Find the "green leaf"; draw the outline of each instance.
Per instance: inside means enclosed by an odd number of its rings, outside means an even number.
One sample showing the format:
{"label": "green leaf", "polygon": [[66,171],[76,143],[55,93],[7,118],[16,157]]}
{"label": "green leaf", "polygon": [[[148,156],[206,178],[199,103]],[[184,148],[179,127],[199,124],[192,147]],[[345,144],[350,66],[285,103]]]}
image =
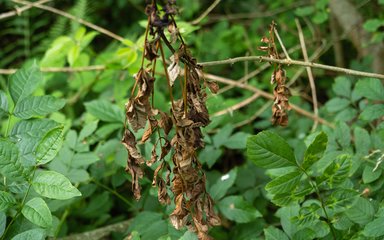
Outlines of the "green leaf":
{"label": "green leaf", "polygon": [[323,174],[320,178],[322,180],[321,182],[325,180],[329,186],[331,188],[342,183],[348,178],[350,169],[351,167],[351,156],[346,154],[342,154],[337,157],[325,170]]}
{"label": "green leaf", "polygon": [[85,103],[86,110],[93,115],[99,119],[103,121],[110,122],[119,122],[124,123],[124,114],[122,110],[117,106],[105,100],[96,100],[89,102]]}
{"label": "green leaf", "polygon": [[333,82],[332,88],[335,94],[336,94],[339,96],[348,97],[346,98],[351,98],[352,92],[351,87],[352,89],[351,81],[350,79],[344,76],[340,76],[336,78],[334,84]]}
{"label": "green leaf", "polygon": [[363,234],[368,237],[380,237],[384,235],[384,217],[379,217],[366,225],[363,231]]}
{"label": "green leaf", "polygon": [[215,163],[219,159],[223,152],[224,151],[220,149],[216,149],[213,145],[208,145],[203,149],[201,150],[199,155],[199,159],[202,163],[206,163],[210,169]]}
{"label": "green leaf", "polygon": [[12,178],[19,179],[20,177],[24,175],[24,169],[19,160],[19,151],[16,145],[13,143],[4,139],[0,139],[0,173],[4,176],[8,178]]}
{"label": "green leaf", "polygon": [[336,124],[336,128],[334,133],[336,138],[336,141],[340,144],[342,148],[347,148],[350,146],[351,138],[350,129],[348,125],[345,122],[341,121]]}
{"label": "green leaf", "polygon": [[355,88],[356,93],[368,99],[375,100],[384,100],[384,87],[380,80],[379,79],[371,78],[363,78],[365,79],[361,79],[356,83]]}
{"label": "green leaf", "polygon": [[68,62],[70,66],[73,66],[74,62],[76,61],[79,56],[80,52],[80,46],[78,45],[73,45],[69,51],[67,57]]}
{"label": "green leaf", "polygon": [[6,212],[0,211],[0,235],[1,237],[4,233],[6,227],[7,221],[7,217],[5,213]]}
{"label": "green leaf", "polygon": [[382,173],[382,169],[380,168],[376,169],[376,171],[373,171],[374,168],[372,166],[366,165],[363,172],[362,177],[363,181],[365,184],[374,182],[375,180],[379,179]]}
{"label": "green leaf", "polygon": [[12,75],[9,81],[9,90],[10,94],[15,106],[17,107],[18,102],[29,96],[36,90],[40,83],[44,79],[42,75],[37,64],[33,64],[32,66],[28,68],[24,67],[18,70],[16,73]]}
{"label": "green leaf", "polygon": [[359,192],[354,190],[350,189],[337,188],[328,198],[325,203],[328,208],[332,209],[334,213],[339,213],[344,212],[348,209],[351,208],[356,201],[359,196]]}
{"label": "green leaf", "polygon": [[40,142],[36,149],[36,154],[35,152],[37,163],[38,165],[45,164],[51,161],[57,154],[61,148],[61,147],[63,143],[63,127],[61,126],[53,129],[46,134]]}
{"label": "green leaf", "polygon": [[82,130],[80,131],[78,139],[79,141],[83,141],[84,139],[88,137],[93,133],[94,133],[97,128],[98,124],[98,121],[92,121],[84,126]]}
{"label": "green leaf", "polygon": [[63,200],[72,198],[77,196],[81,196],[81,194],[70,182],[65,176],[59,173],[52,171],[39,171],[33,180],[32,185],[35,191],[42,196],[49,198],[55,199],[59,199]]}
{"label": "green leaf", "polygon": [[228,138],[227,137],[226,141],[222,144],[229,149],[245,149],[246,145],[247,136],[248,138],[249,134],[247,133],[242,132],[238,132],[232,135]]}
{"label": "green leaf", "polygon": [[247,157],[257,165],[257,166],[265,168],[278,168],[292,166],[297,166],[296,160],[293,151],[286,141],[282,138],[276,134],[270,131],[264,131],[254,136],[249,137],[247,141]]}
{"label": "green leaf", "polygon": [[316,137],[314,141],[310,144],[306,151],[305,150],[303,165],[301,166],[305,169],[307,169],[310,167],[315,163],[321,159],[326,149],[328,141],[328,137],[327,136],[324,132],[320,132]]}
{"label": "green leaf", "polygon": [[80,44],[81,49],[83,49],[89,45],[92,41],[99,33],[95,31],[92,31],[88,33],[81,39]]}
{"label": "green leaf", "polygon": [[264,229],[265,240],[289,240],[288,236],[281,230],[272,226],[267,227],[269,228]]}
{"label": "green leaf", "polygon": [[364,23],[363,28],[369,32],[374,32],[378,30],[378,28],[384,25],[384,22],[382,20],[378,19],[370,19],[368,20]]}
{"label": "green leaf", "polygon": [[43,58],[41,61],[41,67],[60,67],[64,66],[65,62],[65,58],[67,54],[71,48],[75,43],[74,42],[70,37],[66,36],[60,36],[54,40],[50,47],[45,53]]}
{"label": "green leaf", "polygon": [[214,200],[218,200],[225,196],[230,187],[234,185],[237,175],[237,168],[233,168],[231,171],[224,175],[222,175],[210,189],[210,194],[213,199]]}
{"label": "green leaf", "polygon": [[32,117],[40,116],[44,116],[50,113],[57,111],[62,108],[63,108],[65,104],[65,100],[54,98],[56,97],[50,96],[28,96],[17,104],[15,109],[14,111],[14,115],[19,118],[26,119],[28,119]]}
{"label": "green leaf", "polygon": [[371,147],[371,139],[369,134],[368,131],[358,126],[357,125],[354,129],[355,148],[358,155],[363,156],[368,155],[369,151]]}
{"label": "green leaf", "polygon": [[294,234],[292,238],[292,239],[299,240],[303,240],[314,239],[316,236],[316,232],[313,230],[309,228],[303,228],[305,229],[301,229]]}
{"label": "green leaf", "polygon": [[352,221],[358,224],[363,225],[367,224],[373,220],[375,214],[375,210],[371,202],[367,199],[360,197],[359,197],[353,206],[346,211],[345,213],[348,218]]}
{"label": "green leaf", "polygon": [[46,231],[44,230],[39,228],[35,228],[35,229],[28,230],[18,234],[11,239],[13,240],[44,240],[46,236]]}
{"label": "green leaf", "polygon": [[331,100],[326,103],[325,108],[326,106],[327,111],[332,113],[334,112],[338,112],[344,109],[348,106],[349,106],[350,102],[350,101],[344,98],[332,98]]}
{"label": "green leaf", "polygon": [[28,220],[37,225],[46,228],[52,226],[52,216],[50,211],[47,205],[42,198],[37,198],[37,197],[30,200],[23,206],[22,213]]}
{"label": "green leaf", "polygon": [[4,91],[0,90],[0,119],[3,116],[8,114],[8,100],[6,95]]}
{"label": "green leaf", "polygon": [[86,153],[76,153],[73,158],[71,167],[72,166],[74,168],[78,168],[82,166],[87,166],[91,164],[100,160],[100,158],[93,152],[88,152]]}
{"label": "green leaf", "polygon": [[[129,226],[128,231],[129,232],[135,231],[139,232],[142,239],[158,239],[162,236],[168,233],[168,225],[163,218],[163,215],[160,213],[146,211],[142,211],[144,212],[141,212],[134,218]],[[150,223],[152,224],[147,224]]]}
{"label": "green leaf", "polygon": [[16,199],[9,193],[4,191],[0,191],[0,212],[7,210],[10,207],[16,204]]}
{"label": "green leaf", "polygon": [[295,10],[295,13],[296,15],[301,17],[308,16],[314,13],[315,9],[313,6],[309,6],[305,7],[300,7]]}
{"label": "green leaf", "polygon": [[232,126],[228,124],[222,128],[212,137],[213,143],[216,148],[220,148],[221,146],[225,144],[225,143],[228,139],[233,131],[233,126]]}
{"label": "green leaf", "polygon": [[259,217],[262,217],[261,213],[251,205],[251,204],[244,200],[242,196],[229,196],[221,200],[218,204],[218,206],[223,215],[230,220],[232,220],[239,223],[246,223],[251,221]]}
{"label": "green leaf", "polygon": [[383,115],[384,117],[384,104],[376,104],[366,107],[360,115],[360,117],[361,119],[369,122],[382,117]]}
{"label": "green leaf", "polygon": [[274,179],[266,185],[265,189],[270,193],[273,194],[279,194],[291,192],[297,187],[303,174],[303,173],[298,171],[294,171],[278,177]]}

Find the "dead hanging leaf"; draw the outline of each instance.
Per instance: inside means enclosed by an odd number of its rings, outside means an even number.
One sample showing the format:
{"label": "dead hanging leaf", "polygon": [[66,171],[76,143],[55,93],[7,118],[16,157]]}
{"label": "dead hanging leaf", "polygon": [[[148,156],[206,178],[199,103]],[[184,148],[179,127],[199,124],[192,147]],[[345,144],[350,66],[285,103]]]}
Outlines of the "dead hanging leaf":
{"label": "dead hanging leaf", "polygon": [[289,89],[285,86],[286,78],[285,71],[279,66],[273,73],[271,79],[271,83],[276,83],[276,87],[274,89],[274,102],[272,106],[272,124],[277,125],[283,126],[287,126],[288,124],[288,111],[290,110],[290,106],[288,100],[291,95]]}
{"label": "dead hanging leaf", "polygon": [[175,54],[171,56],[170,61],[171,59],[171,64],[169,65],[167,69],[169,78],[170,80],[170,85],[173,86],[175,81],[179,75],[180,73],[179,58],[176,52]]}
{"label": "dead hanging leaf", "polygon": [[142,143],[146,142],[150,137],[151,136],[153,132],[156,128],[158,124],[157,120],[154,120],[150,119],[149,122],[150,123],[148,127],[144,133],[141,140]]}
{"label": "dead hanging leaf", "polygon": [[167,190],[165,182],[163,179],[160,179],[157,184],[158,188],[158,199],[161,204],[166,205],[164,204],[169,205],[170,203],[170,198],[167,192]]}
{"label": "dead hanging leaf", "polygon": [[126,113],[127,119],[129,123],[133,130],[133,131],[137,132],[138,130],[143,128],[146,126],[147,118],[148,116],[144,105],[135,99],[131,99],[126,105]]}
{"label": "dead hanging leaf", "polygon": [[172,119],[165,113],[160,111],[159,113],[161,117],[158,124],[160,128],[162,128],[164,131],[165,136],[167,137],[169,133],[172,128],[173,122],[172,124]]}
{"label": "dead hanging leaf", "polygon": [[219,85],[215,82],[211,81],[207,81],[205,82],[208,87],[212,93],[216,94],[217,93],[219,89]]}
{"label": "dead hanging leaf", "polygon": [[122,143],[128,151],[128,155],[126,171],[129,172],[132,177],[132,190],[137,201],[141,196],[141,189],[139,183],[139,179],[143,177],[143,171],[140,166],[144,163],[144,160],[142,156],[136,147],[136,141],[134,136],[132,132],[128,129],[126,129],[124,133],[124,135],[122,139]]}
{"label": "dead hanging leaf", "polygon": [[168,25],[168,32],[170,33],[171,37],[170,43],[172,44],[176,42],[177,40],[177,39],[179,32],[178,28],[172,23]]}
{"label": "dead hanging leaf", "polygon": [[157,41],[151,41],[153,42],[146,41],[145,44],[144,53],[144,57],[150,61],[154,60],[155,59],[159,56],[157,53],[158,50],[157,45]]}

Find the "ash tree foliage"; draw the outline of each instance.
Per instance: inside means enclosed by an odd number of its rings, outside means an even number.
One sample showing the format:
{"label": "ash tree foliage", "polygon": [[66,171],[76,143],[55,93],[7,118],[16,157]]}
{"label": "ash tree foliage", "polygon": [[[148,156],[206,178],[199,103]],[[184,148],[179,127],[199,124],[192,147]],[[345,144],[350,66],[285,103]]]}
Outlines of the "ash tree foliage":
{"label": "ash tree foliage", "polygon": [[190,1],[184,0],[44,1],[31,5],[29,1],[11,0],[1,5],[0,66],[0,239],[133,239],[137,240],[254,239],[278,240],[321,239],[353,239],[374,240],[384,238],[383,164],[384,160],[384,43],[384,1],[325,0],[315,1]]}

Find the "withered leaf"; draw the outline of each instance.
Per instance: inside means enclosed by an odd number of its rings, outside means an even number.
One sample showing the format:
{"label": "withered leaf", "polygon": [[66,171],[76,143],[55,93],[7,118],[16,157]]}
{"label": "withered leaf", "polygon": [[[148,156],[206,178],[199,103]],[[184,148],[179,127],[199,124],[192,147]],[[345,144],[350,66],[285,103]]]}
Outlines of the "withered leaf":
{"label": "withered leaf", "polygon": [[146,41],[145,44],[144,53],[144,57],[150,61],[151,61],[158,57],[157,50],[158,50],[156,44],[157,46],[157,41],[151,41],[153,42]]}
{"label": "withered leaf", "polygon": [[219,89],[219,85],[215,82],[211,81],[206,81],[206,83],[211,92],[215,94],[217,93]]}
{"label": "withered leaf", "polygon": [[159,127],[163,129],[164,131],[165,136],[168,136],[169,133],[172,128],[173,122],[172,124],[172,120],[166,113],[159,111],[159,113],[161,117],[158,123]]}
{"label": "withered leaf", "polygon": [[136,99],[132,99],[134,100],[129,100],[129,101],[126,105],[126,115],[129,123],[133,130],[133,131],[137,132],[140,129],[144,128],[146,125],[148,115],[147,114],[145,110],[145,106]]}
{"label": "withered leaf", "polygon": [[171,63],[168,67],[167,69],[169,78],[170,78],[170,82],[171,86],[173,86],[175,81],[179,75],[180,74],[180,70],[179,61],[177,53],[175,53],[175,54],[171,56]]}

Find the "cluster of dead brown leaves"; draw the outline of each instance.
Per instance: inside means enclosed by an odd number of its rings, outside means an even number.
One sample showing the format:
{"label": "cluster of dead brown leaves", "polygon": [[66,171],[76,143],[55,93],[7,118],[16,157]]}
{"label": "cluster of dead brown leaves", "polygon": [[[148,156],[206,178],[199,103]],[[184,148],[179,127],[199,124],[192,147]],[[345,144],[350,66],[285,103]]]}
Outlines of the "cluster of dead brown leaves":
{"label": "cluster of dead brown leaves", "polygon": [[[274,101],[272,107],[272,118],[271,120],[274,125],[287,126],[288,124],[288,111],[290,110],[290,106],[288,100],[291,95],[289,89],[285,84],[286,80],[286,72],[279,63],[277,67],[275,63],[274,70],[271,76],[271,84],[276,84],[273,92],[274,94]],[[264,46],[260,46],[258,49],[267,53],[269,57],[279,59],[279,56],[274,39],[274,32],[276,25],[273,21],[270,26],[269,33],[269,37],[264,36],[260,41],[266,45]]]}
{"label": "cluster of dead brown leaves", "polygon": [[[135,75],[135,85],[131,97],[126,105],[126,117],[129,127],[135,132],[140,129],[146,128],[141,141],[143,143],[151,139],[157,139],[152,150],[151,159],[145,161],[137,147],[136,137],[127,126],[122,141],[128,152],[127,166],[126,171],[132,175],[132,188],[136,199],[141,198],[139,180],[144,175],[143,164],[150,165],[160,162],[154,173],[152,185],[158,188],[158,199],[161,204],[170,204],[172,196],[176,207],[170,216],[171,222],[175,228],[179,229],[185,226],[198,234],[199,239],[210,239],[208,234],[209,226],[220,225],[220,219],[213,210],[213,201],[207,192],[205,186],[206,178],[201,165],[197,158],[197,150],[204,148],[203,135],[201,129],[209,124],[209,115],[206,105],[206,97],[205,86],[209,87],[212,92],[217,92],[218,88],[217,84],[205,81],[202,77],[201,68],[188,50],[178,31],[173,16],[175,12],[174,1],[168,1],[163,9],[164,13],[161,18],[155,0],[145,8],[149,18],[148,32],[152,39],[147,34],[144,46],[144,57],[150,62]],[[174,100],[170,92],[172,106],[169,114],[158,110],[152,105],[155,77],[156,59],[164,54],[161,44],[165,42],[168,47],[172,47],[170,42],[163,33],[164,28],[171,32],[171,38],[178,38],[181,42],[180,46],[176,51],[172,49],[171,64],[166,68],[167,84],[172,92],[174,80],[180,77],[181,70],[180,63],[184,65],[184,80],[181,84],[182,98]],[[173,153],[171,158],[173,165],[164,160],[169,153]],[[162,146],[159,155],[156,149],[158,143]],[[174,129],[174,136],[169,136],[172,129]]]}

